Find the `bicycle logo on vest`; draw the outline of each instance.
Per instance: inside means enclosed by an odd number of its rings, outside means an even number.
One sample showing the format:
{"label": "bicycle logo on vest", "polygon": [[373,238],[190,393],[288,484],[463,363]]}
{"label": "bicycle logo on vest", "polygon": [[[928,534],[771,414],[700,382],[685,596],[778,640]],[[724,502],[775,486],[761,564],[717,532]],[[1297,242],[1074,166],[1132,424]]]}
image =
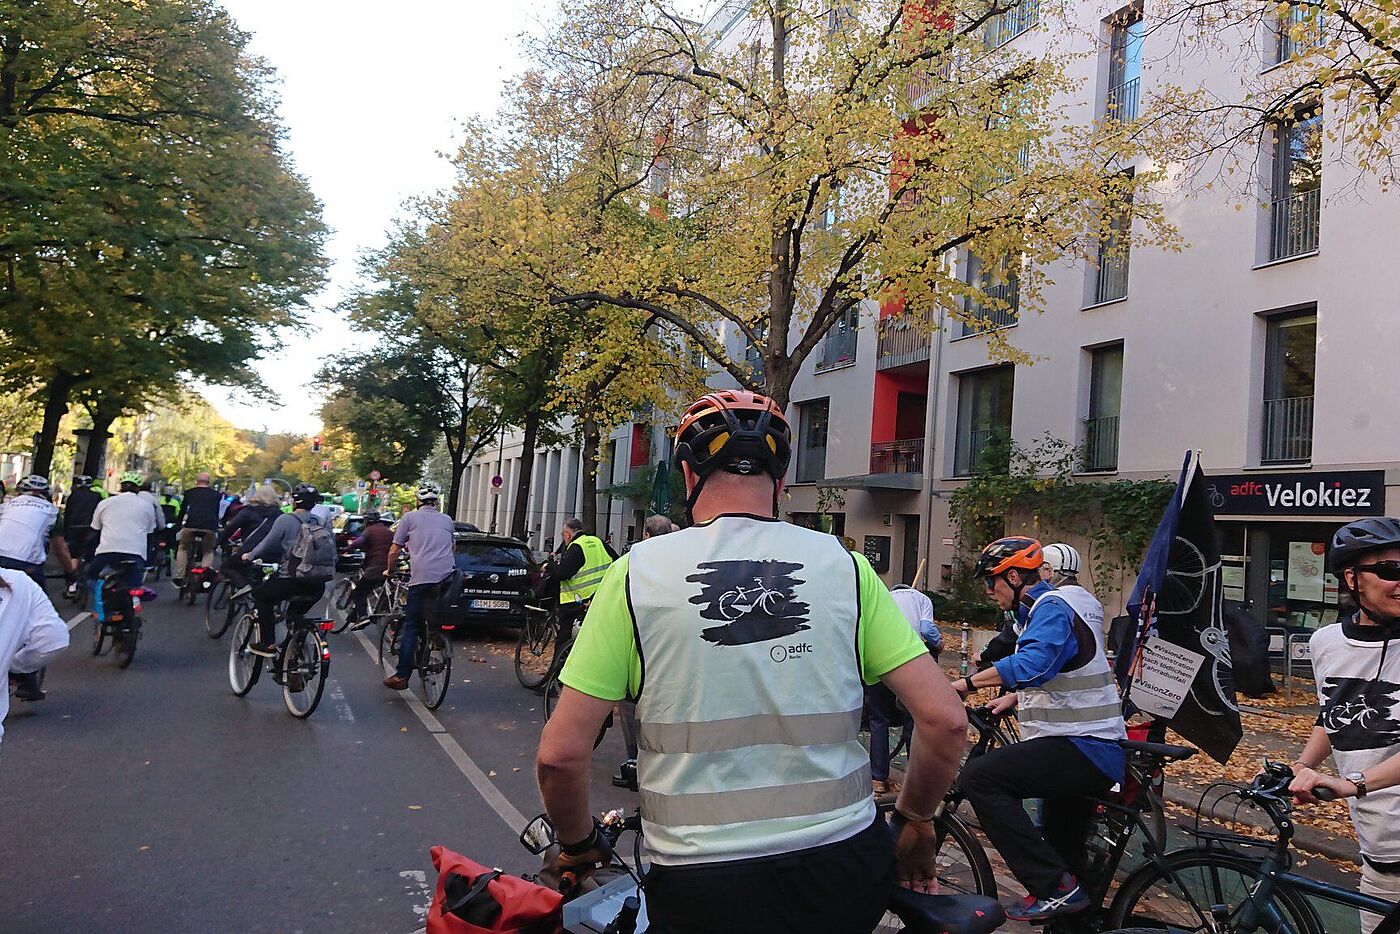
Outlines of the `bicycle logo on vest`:
{"label": "bicycle logo on vest", "polygon": [[1390,747],[1400,742],[1400,725],[1393,716],[1396,695],[1400,690],[1400,684],[1379,679],[1337,677],[1325,679],[1321,687],[1325,699],[1319,722],[1329,734],[1333,748],[1346,751]]}
{"label": "bicycle logo on vest", "polygon": [[806,582],[792,575],[805,565],[778,561],[738,561],[705,562],[697,566],[698,573],[687,576],[687,582],[702,584],[702,590],[688,601],[701,607],[700,617],[725,623],[701,631],[702,639],[717,645],[737,646],[784,638],[809,628],[807,617],[808,605],[796,599],[795,587]]}

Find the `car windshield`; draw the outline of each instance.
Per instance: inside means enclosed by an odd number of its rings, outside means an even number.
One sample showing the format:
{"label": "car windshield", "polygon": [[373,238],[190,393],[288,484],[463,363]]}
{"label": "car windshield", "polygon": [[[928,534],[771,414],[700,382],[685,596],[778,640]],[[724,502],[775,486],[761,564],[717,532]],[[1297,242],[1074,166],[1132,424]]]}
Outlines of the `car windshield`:
{"label": "car windshield", "polygon": [[513,568],[528,567],[528,559],[525,551],[522,547],[475,542],[467,542],[457,544],[457,561],[459,565],[507,567]]}

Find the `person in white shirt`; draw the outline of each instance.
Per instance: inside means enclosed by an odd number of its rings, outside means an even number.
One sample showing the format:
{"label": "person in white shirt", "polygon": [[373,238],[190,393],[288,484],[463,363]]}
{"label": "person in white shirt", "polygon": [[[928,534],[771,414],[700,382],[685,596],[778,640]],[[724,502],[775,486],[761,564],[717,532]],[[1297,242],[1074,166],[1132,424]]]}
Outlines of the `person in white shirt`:
{"label": "person in white shirt", "polygon": [[1054,543],[1043,547],[1044,564],[1041,569],[1041,576],[1073,609],[1089,627],[1108,635],[1108,625],[1102,603],[1079,583],[1077,579],[1081,569],[1081,559],[1076,549],[1065,543]]}
{"label": "person in white shirt", "polygon": [[50,500],[50,488],[46,477],[32,475],[21,480],[16,487],[18,495],[0,505],[0,566],[24,572],[43,590],[44,586],[44,567],[50,542],[66,574],[75,566],[64,538],[55,532],[59,511]]}
{"label": "person in white shirt", "polygon": [[891,590],[891,594],[896,604],[937,661],[942,650],[942,635],[935,622],[933,604],[930,598],[924,593],[907,584],[897,584]]}
{"label": "person in white shirt", "polygon": [[140,586],[146,563],[148,537],[158,528],[158,506],[154,511],[146,499],[139,495],[140,477],[133,473],[123,475],[120,492],[100,502],[94,511],[91,526],[100,536],[93,560],[89,563],[88,574],[89,580],[96,580],[101,570],[117,562],[130,561],[134,564],[127,577],[127,586],[134,589]]}
{"label": "person in white shirt", "polygon": [[[24,573],[4,568],[0,573],[0,670],[27,673],[37,672],[51,656],[67,647],[69,640],[68,630],[44,592]],[[3,720],[9,710],[9,691],[0,693],[0,738],[3,738]]]}

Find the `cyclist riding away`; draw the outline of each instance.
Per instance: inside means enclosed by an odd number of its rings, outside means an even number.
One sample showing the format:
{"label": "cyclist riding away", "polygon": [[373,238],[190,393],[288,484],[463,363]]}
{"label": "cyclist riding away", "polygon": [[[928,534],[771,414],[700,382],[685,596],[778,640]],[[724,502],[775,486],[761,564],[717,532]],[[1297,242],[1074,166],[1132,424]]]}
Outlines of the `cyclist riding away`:
{"label": "cyclist riding away", "polygon": [[192,543],[196,538],[200,539],[202,550],[201,567],[208,568],[212,566],[217,532],[220,523],[219,514],[222,498],[218,490],[212,489],[210,473],[202,472],[197,475],[195,486],[185,491],[180,503],[175,523],[178,529],[178,550],[173,568],[172,581],[177,587],[182,585],[187,569]]}
{"label": "cyclist riding away", "polygon": [[[0,567],[23,572],[37,585],[42,593],[46,591],[44,568],[50,543],[65,573],[70,573],[76,566],[65,541],[55,530],[59,510],[50,502],[50,487],[46,478],[32,474],[16,484],[14,497],[0,505]],[[46,697],[35,669],[16,673],[16,697],[33,702]]]}
{"label": "cyclist riding away", "polygon": [[[1086,795],[1101,794],[1123,780],[1125,727],[1113,675],[1106,658],[1102,628],[1090,625],[1082,615],[1090,609],[1073,591],[1062,595],[1039,577],[1045,560],[1038,540],[1011,536],[987,545],[973,569],[1002,611],[1028,608],[1013,653],[986,669],[952,683],[961,695],[982,688],[1003,686],[1012,691],[991,703],[998,712],[1017,706],[1023,742],[1000,747],[968,764],[959,780],[987,836],[1029,894],[1022,903],[1008,907],[1008,918],[1036,922],[1085,910],[1090,905],[1075,876],[1083,869],[1086,836],[1096,807]],[[1044,799],[1040,820],[1043,836],[1022,805],[1026,799]]]}
{"label": "cyclist riding away", "polygon": [[418,642],[422,635],[427,601],[437,595],[442,584],[452,577],[455,570],[454,521],[438,509],[440,490],[435,483],[423,482],[416,491],[417,509],[407,513],[399,521],[387,559],[387,567],[394,567],[402,550],[410,555],[410,576],[396,672],[382,681],[385,686],[395,690],[406,690],[415,664]]}
{"label": "cyclist riding away", "polygon": [[[1400,636],[1400,518],[1376,517],[1355,521],[1335,533],[1329,556],[1330,569],[1357,612],[1314,633],[1309,643],[1320,708],[1317,724],[1294,767],[1296,777],[1290,788],[1301,802],[1315,803],[1314,789],[1324,786],[1348,801],[1363,861],[1360,891],[1391,901],[1400,900],[1400,755],[1400,708],[1394,695],[1400,690],[1400,643],[1393,653],[1388,644]],[[1381,921],[1380,915],[1361,913],[1362,934],[1370,934]],[[1317,770],[1331,753],[1342,777],[1323,774]]]}
{"label": "cyclist riding away", "polygon": [[350,543],[350,548],[363,549],[364,555],[360,578],[354,586],[350,619],[351,629],[361,629],[368,625],[367,606],[370,593],[384,582],[389,569],[389,554],[393,545],[394,535],[389,526],[394,519],[376,511],[365,513],[365,525],[361,534]]}
{"label": "cyclist riding away", "polygon": [[284,601],[311,607],[322,597],[326,583],[333,577],[336,552],[333,534],[309,512],[322,499],[316,487],[303,484],[293,490],[293,511],[276,517],[263,539],[243,556],[244,561],[272,558],[279,563],[278,573],[254,588],[252,594],[256,610],[259,634],[257,641],[249,644],[249,651],[267,658],[276,657],[276,639],[277,605]]}
{"label": "cyclist riding away", "polygon": [[236,591],[240,591],[249,584],[243,557],[263,540],[277,518],[282,515],[280,498],[275,488],[270,484],[263,484],[249,498],[247,505],[240,509],[235,516],[226,523],[218,538],[218,545],[227,547],[229,560],[224,563],[222,572],[232,583]]}
{"label": "cyclist riding away", "polygon": [[[758,393],[726,390],[708,394],[689,407],[678,428],[676,456],[684,477],[693,527],[639,543],[608,569],[561,675],[563,694],[542,735],[536,766],[542,799],[563,846],[557,865],[585,876],[603,860],[603,846],[590,814],[587,789],[593,741],[617,700],[634,699],[639,721],[641,817],[653,862],[646,891],[650,930],[660,932],[870,931],[882,916],[896,881],[926,892],[934,874],[933,814],[954,776],[965,743],[966,717],[955,695],[863,556],[846,551],[838,539],[775,518],[791,451],[791,432],[779,406]],[[917,733],[906,782],[896,806],[894,845],[872,799],[867,753],[858,740],[863,685],[879,679],[890,685],[914,716]]]}
{"label": "cyclist riding away", "polygon": [[103,500],[94,510],[92,527],[100,536],[87,572],[88,580],[95,580],[105,567],[121,561],[133,561],[135,566],[127,575],[127,586],[133,589],[141,586],[141,580],[146,566],[147,544],[151,535],[157,531],[160,513],[140,491],[141,480],[139,474],[131,472],[122,475],[119,493]]}
{"label": "cyclist riding away", "polygon": [[[96,538],[91,527],[93,513],[103,497],[92,488],[93,478],[87,475],[78,475],[73,478],[74,488],[64,503],[62,523],[63,535],[71,555],[78,563],[91,557]],[[70,579],[68,590],[70,595],[77,591],[78,583],[75,577]]]}
{"label": "cyclist riding away", "polygon": [[1072,546],[1062,543],[1056,543],[1045,546],[1043,550],[1044,564],[1041,569],[1042,579],[1048,582],[1060,596],[1068,600],[1089,626],[1101,630],[1107,637],[1108,627],[1102,603],[1078,582],[1081,565],[1080,555]]}
{"label": "cyclist riding away", "polygon": [[[30,676],[44,666],[47,659],[66,648],[69,643],[68,629],[55,611],[51,602],[26,574],[10,569],[0,570],[0,671],[15,672]],[[3,738],[3,722],[9,708],[9,691],[0,692],[0,738]],[[22,700],[33,699],[24,695],[17,686],[16,695]]]}

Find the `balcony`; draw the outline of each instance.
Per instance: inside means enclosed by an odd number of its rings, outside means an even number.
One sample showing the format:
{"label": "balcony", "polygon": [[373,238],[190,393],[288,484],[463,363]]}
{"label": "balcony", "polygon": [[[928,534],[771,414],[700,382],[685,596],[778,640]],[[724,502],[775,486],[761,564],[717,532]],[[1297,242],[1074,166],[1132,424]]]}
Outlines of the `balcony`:
{"label": "balcony", "polygon": [[1319,244],[1320,210],[1320,187],[1274,200],[1271,206],[1271,243],[1270,260],[1274,261],[1307,254],[1317,251]]}
{"label": "balcony", "polygon": [[922,474],[925,439],[919,438],[884,442],[872,443],[871,448],[870,471],[873,474]]}
{"label": "balcony", "polygon": [[1101,250],[1096,278],[1095,295],[1095,304],[1118,300],[1126,297],[1128,284],[1128,256],[1124,253],[1107,254]]}
{"label": "balcony", "polygon": [[901,313],[882,318],[879,323],[876,370],[889,369],[929,360],[931,339],[929,319],[926,314]]}
{"label": "balcony", "polygon": [[1139,111],[1139,78],[1133,78],[1110,89],[1107,96],[1105,110],[1105,118],[1125,124],[1138,118]]}
{"label": "balcony", "polygon": [[823,340],[815,368],[817,373],[854,363],[857,344],[857,331],[852,328],[837,327],[827,332]]}
{"label": "balcony", "polygon": [[1261,462],[1265,464],[1307,462],[1311,457],[1313,418],[1313,395],[1263,401]]}
{"label": "balcony", "polygon": [[1039,0],[1022,0],[1013,7],[991,18],[985,25],[983,40],[986,48],[993,49],[1009,41],[1039,22]]}
{"label": "balcony", "polygon": [[1085,419],[1085,438],[1082,456],[1084,471],[1111,471],[1117,469],[1118,459],[1119,416],[1103,416]]}

